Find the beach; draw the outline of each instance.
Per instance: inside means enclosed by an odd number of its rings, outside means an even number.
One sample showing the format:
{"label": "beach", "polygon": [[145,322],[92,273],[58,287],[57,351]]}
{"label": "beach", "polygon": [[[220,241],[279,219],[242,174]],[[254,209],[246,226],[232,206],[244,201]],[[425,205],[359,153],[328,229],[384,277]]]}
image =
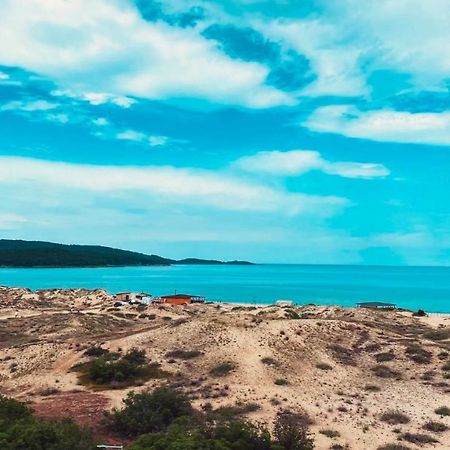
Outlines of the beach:
{"label": "beach", "polygon": [[[450,405],[450,385],[444,365],[450,360],[450,316],[446,314],[417,317],[406,311],[380,311],[365,309],[319,306],[286,307],[225,304],[194,304],[187,306],[150,306],[126,305],[118,307],[113,296],[103,290],[78,289],[33,291],[27,289],[2,287],[0,291],[0,393],[31,403],[37,414],[46,417],[70,416],[83,425],[90,425],[107,442],[117,442],[117,438],[107,433],[101,426],[103,411],[119,405],[129,390],[143,390],[167,384],[175,386],[188,394],[197,409],[228,407],[241,408],[240,414],[253,421],[262,421],[270,425],[277,411],[285,409],[306,411],[312,420],[311,429],[318,449],[328,449],[338,443],[342,448],[375,450],[382,445],[395,442],[406,433],[429,435],[438,442],[428,444],[427,448],[450,448],[450,433],[431,433],[422,428],[428,421],[439,421],[450,427],[450,417],[441,417],[434,412],[437,408]],[[135,386],[96,389],[81,383],[76,366],[86,361],[85,350],[97,345],[112,352],[123,353],[132,348],[144,349],[151,361],[159,364],[166,377],[147,380]],[[391,410],[400,411],[409,419],[406,424],[392,425],[382,420],[383,414]],[[222,375],[214,375],[214,368],[228,363],[231,369]],[[181,351],[197,356],[185,359],[175,356]],[[404,442],[409,448],[419,448],[412,443]]]}

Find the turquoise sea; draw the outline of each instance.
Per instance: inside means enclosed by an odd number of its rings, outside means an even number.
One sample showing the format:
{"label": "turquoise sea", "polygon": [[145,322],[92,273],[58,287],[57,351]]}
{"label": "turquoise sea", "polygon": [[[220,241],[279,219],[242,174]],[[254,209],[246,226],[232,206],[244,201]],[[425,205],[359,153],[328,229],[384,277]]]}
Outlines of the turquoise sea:
{"label": "turquoise sea", "polygon": [[450,267],[339,266],[301,265],[273,265],[268,264],[248,266],[206,266],[136,267],[102,268],[26,269],[16,269],[6,268],[0,269],[0,285],[28,287],[33,289],[48,288],[103,288],[112,293],[123,291],[145,291],[157,296],[175,292],[202,295],[213,301],[224,301],[255,304],[269,304],[279,299],[290,299],[299,304],[309,303],[352,306],[359,301],[370,301],[374,300],[392,302],[401,307],[412,309],[422,308],[430,312],[450,312]]}

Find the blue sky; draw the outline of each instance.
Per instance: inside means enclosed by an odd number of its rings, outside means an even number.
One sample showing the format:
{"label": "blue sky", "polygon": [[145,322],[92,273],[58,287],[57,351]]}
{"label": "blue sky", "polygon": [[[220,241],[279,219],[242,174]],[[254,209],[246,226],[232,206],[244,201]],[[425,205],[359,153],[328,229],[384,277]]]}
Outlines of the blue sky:
{"label": "blue sky", "polygon": [[5,238],[37,239],[71,243],[102,244],[179,258],[188,256],[290,263],[450,265],[450,26],[450,11],[447,0],[357,0],[328,1],[324,0],[164,0],[0,0],[3,22],[0,35],[0,235]]}

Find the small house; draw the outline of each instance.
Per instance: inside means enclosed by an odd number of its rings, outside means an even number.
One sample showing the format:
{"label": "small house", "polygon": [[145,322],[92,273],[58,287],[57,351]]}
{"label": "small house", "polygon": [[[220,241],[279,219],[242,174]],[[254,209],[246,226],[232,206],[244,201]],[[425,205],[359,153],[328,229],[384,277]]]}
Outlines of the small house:
{"label": "small house", "polygon": [[160,303],[175,305],[188,305],[194,303],[205,303],[205,297],[200,296],[196,295],[182,294],[173,294],[171,295],[162,296],[158,299]]}
{"label": "small house", "polygon": [[142,293],[128,292],[120,292],[122,293],[117,293],[115,296],[115,300],[132,304],[148,304],[151,302],[152,296],[151,294],[140,292]]}
{"label": "small house", "polygon": [[294,302],[291,300],[278,300],[275,302],[276,306],[283,307],[289,307],[293,306]]}
{"label": "small house", "polygon": [[397,304],[374,301],[372,302],[360,302],[356,304],[358,308],[378,309],[382,309],[387,310],[396,309],[396,305]]}

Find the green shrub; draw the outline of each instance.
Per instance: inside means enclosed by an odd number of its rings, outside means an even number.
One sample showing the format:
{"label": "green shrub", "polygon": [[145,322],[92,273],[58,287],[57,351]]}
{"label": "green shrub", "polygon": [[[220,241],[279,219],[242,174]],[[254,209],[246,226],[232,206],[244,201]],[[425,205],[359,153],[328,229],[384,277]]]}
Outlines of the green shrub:
{"label": "green shrub", "polygon": [[176,350],[169,352],[165,355],[170,358],[171,358],[187,360],[195,358],[202,355],[201,351],[195,350]]}
{"label": "green shrub", "polygon": [[210,450],[281,450],[280,447],[275,447],[269,433],[266,429],[238,419],[210,421],[205,421],[199,418],[185,417],[181,417],[173,422],[165,432],[151,433],[140,437],[129,450],[197,450],[201,449]]}
{"label": "green shrub", "polygon": [[274,381],[274,384],[280,386],[284,386],[289,384],[288,380],[287,380],[283,378],[279,378]]}
{"label": "green shrub", "polygon": [[377,450],[411,450],[411,448],[403,445],[402,444],[398,444],[394,443],[396,444],[388,444],[378,447]]}
{"label": "green shrub", "polygon": [[417,344],[413,344],[406,347],[405,352],[408,357],[413,361],[419,364],[430,364],[432,359],[432,354],[431,352],[424,349],[418,345]]}
{"label": "green shrub", "polygon": [[426,423],[425,423],[423,427],[425,430],[437,433],[445,432],[449,429],[448,426],[440,422],[430,421]]}
{"label": "green shrub", "polygon": [[410,418],[405,414],[400,411],[397,411],[391,410],[384,413],[379,417],[382,421],[392,425],[405,424],[410,422]]}
{"label": "green shrub", "polygon": [[319,433],[324,435],[332,439],[335,438],[340,437],[340,433],[338,431],[327,429],[323,429],[325,430],[320,430]]}
{"label": "green shrub", "polygon": [[344,365],[355,366],[356,364],[355,360],[354,359],[354,352],[350,349],[342,346],[338,344],[333,344],[329,346],[329,348],[333,353],[334,359]]}
{"label": "green shrub", "polygon": [[158,432],[164,431],[171,423],[175,419],[179,417],[192,414],[192,407],[187,397],[183,394],[168,388],[158,388],[151,392],[148,391],[140,393],[130,392],[123,401],[124,405],[123,409],[114,409],[110,412],[105,414],[106,425],[112,430],[124,436],[130,437],[134,437],[145,433]]}
{"label": "green shrub", "polygon": [[32,417],[32,410],[23,403],[17,401],[11,398],[5,397],[0,395],[0,431],[1,431],[18,422],[29,421]]}
{"label": "green shrub", "polygon": [[328,371],[333,369],[334,368],[330,365],[326,363],[319,363],[315,365],[317,366],[316,367],[321,370]]}
{"label": "green shrub", "polygon": [[364,390],[368,392],[380,392],[381,390],[382,389],[378,386],[373,384],[368,384],[364,386]]}
{"label": "green shrub", "polygon": [[34,420],[30,423],[25,424],[21,423],[14,425],[6,434],[0,434],[0,445],[4,448],[14,450],[76,450],[89,450],[94,448],[92,436],[90,430],[81,428],[71,420],[53,421]]}
{"label": "green shrub", "polygon": [[406,433],[401,435],[401,438],[409,442],[420,446],[424,444],[438,443],[436,442],[438,442],[434,437],[424,434]]}
{"label": "green shrub", "polygon": [[32,410],[22,403],[12,399],[0,396],[0,448],[8,450],[89,450],[94,448],[91,432],[87,429],[81,428],[73,422],[69,420],[57,421],[51,421],[35,419],[32,414]]}
{"label": "green shrub", "polygon": [[259,404],[250,402],[251,403],[238,403],[234,406],[224,406],[220,407],[211,413],[213,416],[218,414],[218,415],[226,417],[233,417],[242,415],[257,411],[261,409],[261,407]]}
{"label": "green shrub", "polygon": [[413,316],[419,317],[423,317],[427,316],[426,312],[422,309],[418,309],[417,311],[413,313]]}
{"label": "green shrub", "polygon": [[401,379],[401,373],[385,365],[378,365],[371,368],[372,372],[377,376],[381,378],[386,378]]}
{"label": "green shrub", "polygon": [[133,365],[138,366],[143,366],[147,361],[145,350],[139,350],[136,348],[131,348],[123,357],[122,359],[128,362]]}
{"label": "green shrub", "polygon": [[429,331],[423,334],[423,337],[427,339],[439,341],[441,340],[445,340],[450,338],[450,329],[442,329],[440,330],[435,330]]}
{"label": "green shrub", "polygon": [[89,357],[98,357],[103,356],[108,353],[109,353],[109,350],[103,348],[98,346],[94,346],[89,348],[83,354]]}
{"label": "green shrub", "polygon": [[133,348],[120,358],[111,358],[111,353],[106,354],[76,368],[81,373],[80,377],[80,381],[85,384],[93,384],[99,386],[106,386],[114,388],[121,388],[133,385],[138,382],[154,378],[165,378],[171,374],[160,369],[159,363],[154,362],[147,365],[147,359],[145,355],[145,351]]}
{"label": "green shrub", "polygon": [[279,364],[274,358],[270,357],[263,357],[262,359],[261,357],[261,362],[266,365],[272,366],[276,367],[280,365]]}
{"label": "green shrub", "polygon": [[436,409],[435,408],[435,413],[442,416],[450,416],[450,408],[446,407],[447,406],[443,406]]}
{"label": "green shrub", "polygon": [[210,374],[217,377],[222,377],[227,375],[236,368],[235,364],[231,362],[224,362],[219,364],[210,370]]}
{"label": "green shrub", "polygon": [[374,359],[375,358],[377,362],[384,362],[391,361],[395,359],[395,354],[391,352],[384,352],[382,353],[378,353],[374,355]]}
{"label": "green shrub", "polygon": [[308,415],[304,414],[294,413],[287,411],[282,411],[277,414],[274,424],[273,433],[276,443],[281,446],[281,449],[288,450],[314,450],[314,443],[309,434],[309,426],[312,422]]}
{"label": "green shrub", "polygon": [[285,309],[285,316],[287,319],[296,320],[301,319],[301,317],[295,310],[291,309]]}

